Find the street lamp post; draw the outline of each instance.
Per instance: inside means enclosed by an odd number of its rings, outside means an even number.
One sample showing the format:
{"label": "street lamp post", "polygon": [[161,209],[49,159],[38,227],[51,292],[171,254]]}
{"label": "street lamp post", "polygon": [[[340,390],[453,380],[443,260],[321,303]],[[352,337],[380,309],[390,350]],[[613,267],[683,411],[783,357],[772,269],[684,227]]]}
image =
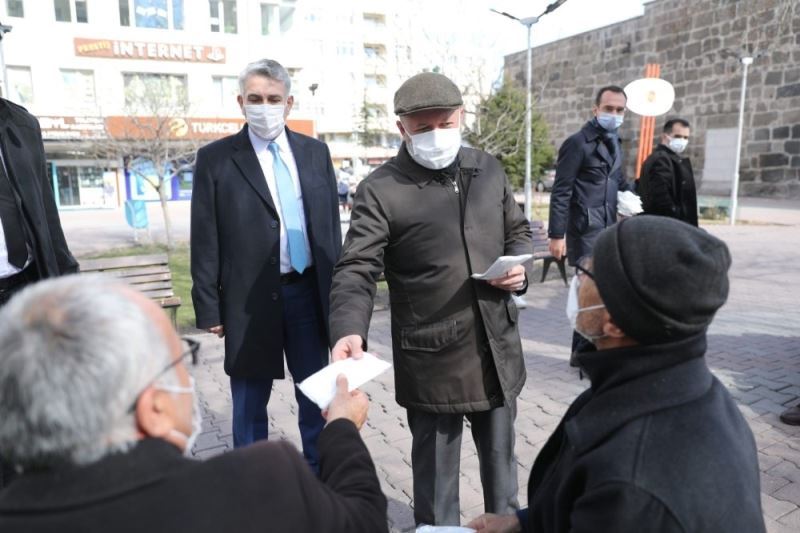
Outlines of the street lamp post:
{"label": "street lamp post", "polygon": [[8,85],[6,65],[5,63],[3,51],[3,39],[5,34],[11,31],[12,27],[4,24],[0,23],[0,76],[2,76],[2,95],[4,98],[8,98]]}
{"label": "street lamp post", "polygon": [[740,58],[743,68],[739,110],[738,127],[735,159],[734,164],[733,182],[731,192],[730,213],[729,217],[731,226],[735,226],[738,202],[738,194],[741,150],[743,130],[745,103],[745,97],[747,85],[747,80],[748,68],[753,62],[754,58],[750,56],[745,56]]}
{"label": "street lamp post", "polygon": [[526,77],[526,108],[524,124],[526,135],[525,166],[524,192],[525,200],[524,207],[525,217],[530,221],[532,217],[532,193],[531,174],[533,157],[532,136],[531,128],[532,122],[532,26],[538,22],[542,16],[550,13],[563,4],[567,0],[557,0],[547,6],[544,12],[538,16],[523,18],[521,19],[508,13],[490,9],[493,12],[509,18],[518,22],[527,28],[527,54]]}

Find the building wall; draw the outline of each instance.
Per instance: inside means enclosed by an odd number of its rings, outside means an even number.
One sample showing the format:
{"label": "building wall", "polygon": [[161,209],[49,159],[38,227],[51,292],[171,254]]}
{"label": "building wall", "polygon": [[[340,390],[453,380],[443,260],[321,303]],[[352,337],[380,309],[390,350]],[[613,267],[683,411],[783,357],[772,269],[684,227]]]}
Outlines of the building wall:
{"label": "building wall", "polygon": [[[643,16],[533,48],[535,109],[543,114],[549,124],[552,142],[557,146],[590,118],[595,91],[604,84],[624,85],[643,76],[646,63],[661,64],[661,77],[674,85],[676,97],[673,107],[666,116],[657,118],[656,133],[660,130],[666,117],[682,116],[692,123],[692,139],[687,150],[703,191],[712,194],[724,194],[730,191],[731,176],[719,169],[730,169],[736,143],[729,130],[737,127],[742,69],[736,55],[745,53],[757,56],[748,76],[740,176],[741,182],[740,194],[773,197],[800,197],[800,2],[792,0],[654,0],[646,4]],[[633,176],[639,137],[639,118],[629,111],[620,132],[625,150],[628,176]],[[505,57],[505,76],[521,88],[525,85],[525,50]],[[714,140],[707,145],[707,136]]]}

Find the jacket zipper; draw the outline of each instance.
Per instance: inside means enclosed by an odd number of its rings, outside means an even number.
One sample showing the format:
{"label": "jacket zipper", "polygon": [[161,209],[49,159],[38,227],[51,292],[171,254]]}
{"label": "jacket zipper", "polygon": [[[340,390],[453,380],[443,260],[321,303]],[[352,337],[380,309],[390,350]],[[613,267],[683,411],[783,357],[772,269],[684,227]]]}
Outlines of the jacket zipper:
{"label": "jacket zipper", "polygon": [[[455,178],[451,178],[451,180],[455,194],[457,195],[461,193],[460,192],[458,186],[457,179]],[[462,227],[463,225],[463,212],[462,214]]]}

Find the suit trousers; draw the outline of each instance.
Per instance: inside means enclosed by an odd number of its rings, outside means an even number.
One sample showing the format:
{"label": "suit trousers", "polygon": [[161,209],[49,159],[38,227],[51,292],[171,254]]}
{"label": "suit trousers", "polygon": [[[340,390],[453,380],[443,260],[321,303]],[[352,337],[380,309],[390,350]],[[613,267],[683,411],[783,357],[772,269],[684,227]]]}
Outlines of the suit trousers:
{"label": "suit trousers", "polygon": [[[313,275],[305,275],[297,282],[282,286],[284,352],[288,368],[295,383],[300,382],[325,366],[328,356],[328,346],[322,314],[318,300],[316,282]],[[267,406],[271,393],[273,379],[230,378],[233,404],[233,435],[234,447],[241,447],[268,438],[268,422]],[[317,448],[317,439],[325,424],[318,406],[295,387],[295,395],[298,405],[298,421],[305,458],[315,472],[319,474],[319,454]]]}
{"label": "suit trousers", "polygon": [[516,399],[509,404],[487,411],[462,414],[444,414],[408,409],[407,416],[412,436],[412,457],[414,516],[417,525],[457,525],[461,523],[459,503],[460,453],[464,417],[469,421],[478,456],[481,484],[483,489],[485,513],[512,514],[518,509],[518,493],[517,466],[514,450],[514,422],[516,415]]}

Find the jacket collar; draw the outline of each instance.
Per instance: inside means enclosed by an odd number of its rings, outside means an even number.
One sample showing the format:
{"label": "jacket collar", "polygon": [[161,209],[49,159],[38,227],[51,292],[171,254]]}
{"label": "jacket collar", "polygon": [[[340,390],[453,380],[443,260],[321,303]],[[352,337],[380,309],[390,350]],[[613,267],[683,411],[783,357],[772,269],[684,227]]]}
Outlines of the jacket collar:
{"label": "jacket collar", "polygon": [[27,513],[77,508],[136,491],[158,482],[177,470],[192,464],[175,446],[161,439],[150,438],[139,441],[130,451],[109,455],[90,465],[67,467],[25,473],[0,493],[0,513]]}
{"label": "jacket collar", "polygon": [[607,162],[610,168],[609,174],[614,171],[621,165],[621,154],[617,154],[617,159],[613,157],[606,146],[605,139],[610,134],[592,120],[586,122],[581,131],[587,143],[596,143],[595,151],[603,160]]}
{"label": "jacket collar", "polygon": [[421,189],[425,187],[433,181],[439,181],[448,176],[454,176],[459,170],[464,171],[469,171],[471,177],[476,176],[480,170],[477,160],[473,151],[461,147],[453,164],[446,168],[437,170],[429,169],[418,164],[409,154],[405,142],[403,142],[396,156],[387,163],[416,184]]}
{"label": "jacket collar", "polygon": [[704,359],[707,344],[705,331],[691,337],[670,343],[582,353],[578,355],[578,361],[592,381],[592,388],[580,397],[582,408],[573,416],[565,421],[565,432],[579,454],[588,450],[620,427],[633,420],[657,411],[690,402],[706,393],[711,387],[713,379]]}

